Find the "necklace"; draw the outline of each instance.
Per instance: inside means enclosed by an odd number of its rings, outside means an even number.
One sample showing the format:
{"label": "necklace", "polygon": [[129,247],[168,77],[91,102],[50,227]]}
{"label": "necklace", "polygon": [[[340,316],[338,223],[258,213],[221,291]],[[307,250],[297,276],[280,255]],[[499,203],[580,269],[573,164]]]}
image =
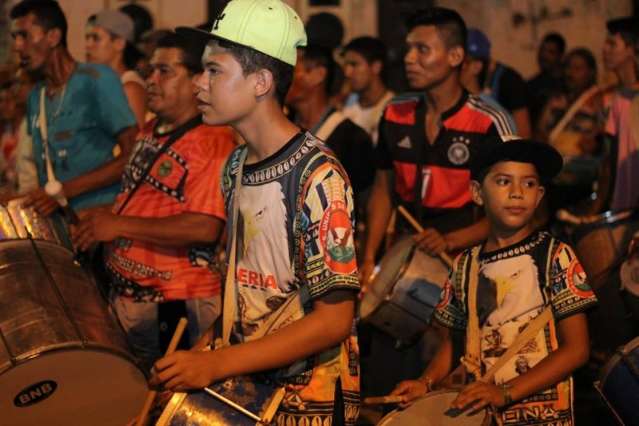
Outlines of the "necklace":
{"label": "necklace", "polygon": [[61,113],[65,98],[66,93],[67,83],[65,83],[62,88],[60,95],[60,99],[59,101],[56,109],[52,115],[51,120],[52,124],[56,121],[60,114]]}

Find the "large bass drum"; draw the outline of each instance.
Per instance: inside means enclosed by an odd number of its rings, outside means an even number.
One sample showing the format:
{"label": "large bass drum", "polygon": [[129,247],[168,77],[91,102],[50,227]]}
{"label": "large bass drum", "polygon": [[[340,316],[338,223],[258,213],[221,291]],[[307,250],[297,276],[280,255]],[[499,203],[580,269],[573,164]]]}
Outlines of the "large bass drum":
{"label": "large bass drum", "polygon": [[595,383],[595,387],[600,393],[620,424],[629,426],[632,425],[639,425],[639,337],[637,337],[618,350],[603,368],[598,382]]}
{"label": "large bass drum", "polygon": [[123,425],[138,413],[144,401],[147,388],[145,376],[128,351],[123,332],[110,314],[94,283],[81,267],[74,264],[72,252],[62,246],[46,240],[0,240],[0,423],[7,426],[56,425]]}

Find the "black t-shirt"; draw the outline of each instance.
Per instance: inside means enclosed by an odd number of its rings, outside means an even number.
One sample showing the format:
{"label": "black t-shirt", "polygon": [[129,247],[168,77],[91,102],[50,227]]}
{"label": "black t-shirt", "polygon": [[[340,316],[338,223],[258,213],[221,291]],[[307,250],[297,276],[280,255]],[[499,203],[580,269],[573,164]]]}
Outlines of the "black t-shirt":
{"label": "black t-shirt", "polygon": [[[470,166],[481,150],[489,149],[515,135],[509,121],[502,112],[475,96],[464,93],[453,107],[441,115],[442,126],[435,141],[426,141],[425,125],[426,105],[423,94],[415,93],[396,96],[386,107],[380,123],[378,144],[376,148],[376,168],[394,171],[393,192],[396,204],[401,205],[426,226],[432,226],[444,233],[470,225],[475,219],[472,213],[472,202],[469,188],[470,180]],[[407,227],[403,220],[398,221],[400,227]]]}
{"label": "black t-shirt", "polygon": [[497,62],[497,66],[489,81],[489,87],[494,98],[505,108],[511,113],[522,108],[527,108],[528,104],[528,100],[526,84],[520,74],[513,69],[503,64]]}
{"label": "black t-shirt", "polygon": [[327,146],[331,148],[343,166],[349,178],[355,194],[359,194],[373,183],[375,171],[374,151],[371,139],[368,133],[349,119],[344,119],[333,131],[328,137],[325,142]]}

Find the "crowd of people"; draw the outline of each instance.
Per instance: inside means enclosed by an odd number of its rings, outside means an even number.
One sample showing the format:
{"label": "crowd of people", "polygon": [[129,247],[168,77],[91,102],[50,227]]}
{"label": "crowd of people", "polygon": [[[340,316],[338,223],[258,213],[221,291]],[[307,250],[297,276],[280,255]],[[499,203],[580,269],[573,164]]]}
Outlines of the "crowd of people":
{"label": "crowd of people", "polygon": [[[639,135],[634,118],[639,112],[639,24],[629,16],[608,21],[603,68],[616,76],[614,83],[601,84],[594,52],[584,46],[568,49],[560,33],[546,34],[538,48],[539,73],[527,81],[511,67],[496,60],[489,38],[478,28],[467,28],[458,11],[436,7],[418,10],[408,19],[404,62],[407,88],[387,87],[387,48],[380,39],[363,35],[344,43],[327,36],[324,25],[304,25],[297,13],[280,0],[230,0],[211,25],[154,31],[137,9],[102,10],[86,20],[86,62],[76,61],[67,48],[67,20],[57,1],[22,0],[9,13],[18,71],[0,86],[0,162],[3,201],[21,197],[43,217],[61,215],[59,200],[44,189],[56,179],[81,221],[68,227],[75,250],[90,253],[88,267],[103,279],[108,302],[152,384],[173,392],[200,388],[229,377],[258,373],[285,387],[285,395],[275,417],[276,424],[356,425],[361,396],[396,394],[403,408],[434,389],[456,368],[458,359],[475,380],[461,390],[452,407],[470,411],[489,408],[497,424],[574,425],[571,373],[588,361],[591,347],[604,357],[637,334],[639,319],[618,314],[623,324],[592,324],[591,308],[618,310],[638,301],[591,288],[583,266],[566,238],[571,237],[557,212],[589,222],[605,211],[635,211],[639,200]],[[450,255],[455,258],[430,325],[440,342],[431,357],[423,354],[424,338],[398,346],[380,330],[357,322],[357,303],[374,285],[375,269],[389,244],[415,232],[412,222],[394,212],[401,206],[424,228],[413,237],[415,246],[431,257]],[[167,306],[178,304],[189,320],[186,349],[165,357],[160,325]],[[548,318],[511,359],[499,360],[527,326],[545,314]],[[626,251],[631,240],[627,235],[620,250]]]}

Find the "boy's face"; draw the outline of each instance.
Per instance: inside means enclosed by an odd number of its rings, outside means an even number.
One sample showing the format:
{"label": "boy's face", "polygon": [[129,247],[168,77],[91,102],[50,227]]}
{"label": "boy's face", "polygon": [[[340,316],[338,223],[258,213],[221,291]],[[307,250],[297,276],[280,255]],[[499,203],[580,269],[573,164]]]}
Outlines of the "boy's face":
{"label": "boy's face", "polygon": [[113,61],[123,50],[126,44],[123,38],[112,37],[110,33],[101,27],[93,25],[87,25],[85,32],[85,42],[86,58],[87,62],[110,65]]}
{"label": "boy's face", "polygon": [[535,166],[531,164],[511,161],[502,161],[493,165],[481,183],[472,180],[471,187],[473,199],[476,203],[483,206],[493,229],[500,233],[512,234],[518,231],[530,228],[533,215],[543,196],[545,191],[541,185]]}
{"label": "boy's face", "polygon": [[203,121],[207,124],[212,125],[233,124],[245,117],[251,112],[257,101],[256,88],[256,73],[244,75],[241,65],[232,54],[212,40],[206,47],[202,58],[204,71],[195,79],[198,107],[202,114]]}

